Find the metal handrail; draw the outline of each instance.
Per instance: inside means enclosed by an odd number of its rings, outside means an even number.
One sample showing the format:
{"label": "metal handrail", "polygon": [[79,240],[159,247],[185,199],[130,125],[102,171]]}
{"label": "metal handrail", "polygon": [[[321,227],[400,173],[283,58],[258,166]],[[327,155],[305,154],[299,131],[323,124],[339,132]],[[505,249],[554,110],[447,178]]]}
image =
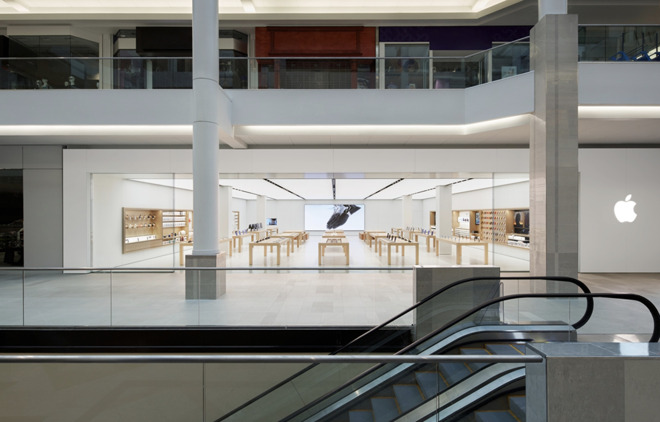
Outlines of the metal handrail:
{"label": "metal handrail", "polygon": [[330,270],[381,271],[385,270],[392,271],[409,271],[414,269],[414,266],[394,267],[352,267],[348,266],[342,267],[335,267],[331,266],[327,267],[322,266],[314,267],[262,267],[250,266],[248,267],[1,267],[0,272],[9,271],[14,272],[63,271],[98,272],[138,272],[198,270],[233,270],[237,271],[256,270],[268,270],[279,271],[286,270],[305,271]]}
{"label": "metal handrail", "polygon": [[0,363],[315,363],[319,364],[324,363],[445,363],[449,362],[480,363],[535,363],[544,361],[541,355],[432,355],[425,356],[413,355],[313,355],[267,355],[261,354],[251,355],[197,354],[46,354],[0,354]]}

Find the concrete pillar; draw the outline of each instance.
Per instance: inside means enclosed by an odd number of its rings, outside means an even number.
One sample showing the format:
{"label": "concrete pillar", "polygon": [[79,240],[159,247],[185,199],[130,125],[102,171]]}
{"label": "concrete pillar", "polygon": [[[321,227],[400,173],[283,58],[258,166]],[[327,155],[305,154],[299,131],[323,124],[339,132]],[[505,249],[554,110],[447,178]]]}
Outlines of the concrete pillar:
{"label": "concrete pillar", "polygon": [[[436,230],[436,236],[452,236],[452,190],[451,186],[438,186],[435,188]],[[444,242],[438,242],[439,254],[446,255],[450,255],[452,252],[452,245]]]}
{"label": "concrete pillar", "polygon": [[534,276],[549,275],[577,277],[578,268],[578,119],[577,110],[578,102],[577,79],[577,15],[554,15],[548,14],[543,17],[531,31],[531,67],[534,71],[535,85],[535,109],[530,138],[530,210],[531,232],[530,273]]}
{"label": "concrete pillar", "polygon": [[526,349],[527,355],[540,355],[545,358],[543,362],[526,364],[526,422],[578,421],[621,422],[653,421],[658,419],[660,411],[657,389],[657,381],[660,376],[660,346],[656,343],[571,343],[550,342],[529,344]]}
{"label": "concrete pillar", "polygon": [[538,0],[539,21],[545,16],[551,14],[567,14],[567,0]]}
{"label": "concrete pillar", "polygon": [[412,227],[413,223],[413,209],[412,196],[408,195],[402,198],[402,214],[403,218],[402,225],[403,228]]}
{"label": "concrete pillar", "polygon": [[[218,42],[218,3],[214,0],[193,0],[193,86],[194,108],[193,135],[193,186],[194,236],[193,254],[186,256],[186,267],[225,267],[225,253],[219,253],[218,246],[218,185],[219,119]],[[225,292],[225,271],[200,271],[188,270],[186,274],[186,299],[214,299]]]}
{"label": "concrete pillar", "polygon": [[[442,327],[447,323],[484,302],[499,296],[499,280],[477,280],[448,290],[417,310],[414,315],[414,338],[418,339]],[[458,267],[415,266],[413,270],[413,303],[417,303],[450,284],[460,280],[478,277],[491,278],[501,276],[499,267],[480,266]]]}

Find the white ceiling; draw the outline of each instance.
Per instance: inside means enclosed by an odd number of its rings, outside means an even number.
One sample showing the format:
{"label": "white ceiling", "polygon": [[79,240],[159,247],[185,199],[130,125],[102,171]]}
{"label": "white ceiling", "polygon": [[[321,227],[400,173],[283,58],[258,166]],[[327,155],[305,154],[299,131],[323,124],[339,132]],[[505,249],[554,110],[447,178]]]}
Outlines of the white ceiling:
{"label": "white ceiling", "polygon": [[[326,201],[361,200],[367,199],[380,200],[395,200],[407,195],[412,195],[414,199],[423,199],[435,197],[435,187],[452,185],[452,189],[455,193],[488,188],[505,184],[518,183],[529,180],[527,175],[498,175],[494,178],[474,179],[443,179],[433,178],[421,179],[417,178],[389,179],[335,179],[335,194],[333,198],[332,179],[324,178],[307,179],[303,178],[275,178],[269,179],[257,178],[219,179],[219,186],[232,186],[232,196],[241,199],[254,200],[258,194],[274,200],[322,200]],[[131,180],[144,183],[148,183],[188,190],[193,190],[193,183],[190,175],[177,175],[175,179],[153,178],[132,178]]]}
{"label": "white ceiling", "polygon": [[[522,0],[320,0],[219,0],[218,5],[220,14],[323,14],[330,13],[375,14],[386,13],[395,14],[418,13],[475,14],[517,3]],[[28,13],[107,14],[126,13],[141,14],[145,13],[168,14],[192,13],[192,0],[0,0],[0,13]]]}

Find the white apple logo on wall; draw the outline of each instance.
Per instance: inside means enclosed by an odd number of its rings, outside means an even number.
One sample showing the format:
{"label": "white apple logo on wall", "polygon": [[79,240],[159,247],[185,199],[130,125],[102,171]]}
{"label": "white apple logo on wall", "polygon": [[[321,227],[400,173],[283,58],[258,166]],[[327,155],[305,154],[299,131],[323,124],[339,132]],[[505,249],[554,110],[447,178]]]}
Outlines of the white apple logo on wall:
{"label": "white apple logo on wall", "polygon": [[628,222],[632,223],[636,219],[637,215],[634,210],[634,206],[635,208],[637,202],[631,201],[631,194],[626,196],[625,201],[619,201],[615,204],[614,209],[615,216],[620,223]]}

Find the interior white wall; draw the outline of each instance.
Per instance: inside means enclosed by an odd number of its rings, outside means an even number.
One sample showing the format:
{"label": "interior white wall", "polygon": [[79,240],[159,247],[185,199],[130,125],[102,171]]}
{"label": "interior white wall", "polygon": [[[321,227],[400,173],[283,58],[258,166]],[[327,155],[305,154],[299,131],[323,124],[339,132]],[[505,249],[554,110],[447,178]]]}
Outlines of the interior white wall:
{"label": "interior white wall", "polygon": [[192,192],[188,190],[177,189],[146,183],[132,181],[127,179],[122,175],[95,175],[93,179],[92,194],[92,234],[93,238],[92,259],[92,265],[96,267],[112,267],[125,265],[156,257],[172,254],[177,245],[170,245],[122,254],[123,241],[122,236],[122,207],[136,208],[171,209],[192,209]]}
{"label": "interior white wall", "polygon": [[[579,152],[580,185],[579,208],[579,242],[580,272],[660,272],[660,264],[657,241],[660,236],[660,225],[656,222],[660,211],[660,198],[658,184],[660,177],[660,149],[584,149]],[[627,194],[632,194],[632,200],[636,202],[637,219],[632,223],[619,223],[615,218],[613,209],[616,202],[624,200]]]}

